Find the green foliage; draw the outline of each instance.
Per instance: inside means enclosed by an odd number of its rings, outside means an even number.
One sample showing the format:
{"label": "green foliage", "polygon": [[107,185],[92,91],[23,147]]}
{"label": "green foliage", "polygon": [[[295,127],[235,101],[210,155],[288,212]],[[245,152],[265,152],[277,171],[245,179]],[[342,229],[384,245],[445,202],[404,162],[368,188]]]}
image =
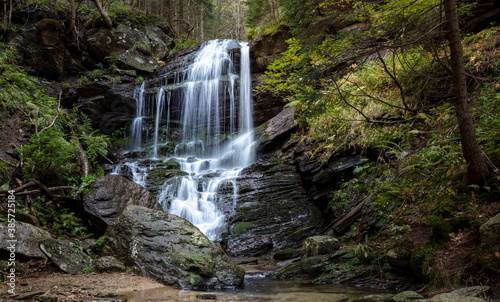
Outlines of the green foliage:
{"label": "green foliage", "polygon": [[75,216],[75,213],[71,212],[67,209],[55,209],[52,207],[44,205],[41,201],[37,201],[33,206],[36,215],[40,220],[43,223],[50,226],[53,231],[59,236],[63,235],[68,234],[75,237],[81,236],[86,234],[87,230],[83,225],[81,220]]}
{"label": "green foliage", "polygon": [[40,80],[27,74],[22,68],[16,65],[17,55],[15,49],[0,42],[0,111],[5,112],[13,110],[20,110],[29,118],[36,132],[54,123],[59,111],[58,100],[48,96],[44,90],[39,88]]}
{"label": "green foliage", "polygon": [[364,244],[359,244],[354,247],[354,253],[357,258],[363,261],[368,261],[374,257],[374,252],[373,248],[368,245]]}
{"label": "green foliage", "polygon": [[271,64],[265,74],[262,78],[263,84],[256,89],[257,93],[265,91],[271,92],[275,96],[285,99],[308,89],[300,83],[301,69],[307,62],[307,58],[304,52],[302,52],[302,47],[297,39],[293,38],[286,41],[289,45],[287,51],[282,53],[282,57]]}
{"label": "green foliage", "polygon": [[25,145],[19,148],[20,153],[24,160],[23,172],[25,179],[37,179],[46,184],[68,184],[69,177],[75,177],[78,173],[78,162],[77,151],[74,145],[65,138],[65,134],[52,127],[42,132],[34,134],[31,138],[29,145]]}
{"label": "green foliage", "polygon": [[93,247],[93,249],[94,253],[98,255],[102,249],[106,246],[107,242],[107,237],[103,236],[102,236],[100,237],[99,237]]}
{"label": "green foliage", "polygon": [[[179,50],[193,46],[199,43],[199,41],[193,40],[189,40],[183,39],[181,38],[175,45],[175,46],[169,53],[169,55],[171,55],[179,51]],[[140,82],[138,79],[137,82]]]}
{"label": "green foliage", "polygon": [[83,273],[92,273],[96,271],[94,270],[96,270],[94,266],[90,265],[91,266],[88,266],[83,269]]}
{"label": "green foliage", "polygon": [[320,12],[320,5],[325,1],[317,0],[279,0],[278,2],[283,12],[283,21],[288,24],[290,24],[297,28],[303,28],[309,25]]}

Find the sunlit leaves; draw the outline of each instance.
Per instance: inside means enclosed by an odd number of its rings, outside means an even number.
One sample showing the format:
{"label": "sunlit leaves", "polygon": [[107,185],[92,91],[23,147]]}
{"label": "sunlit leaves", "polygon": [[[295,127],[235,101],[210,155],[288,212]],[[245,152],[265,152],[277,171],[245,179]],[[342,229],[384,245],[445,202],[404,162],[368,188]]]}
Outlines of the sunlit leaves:
{"label": "sunlit leaves", "polygon": [[306,60],[307,60],[306,54],[302,51],[302,47],[297,39],[290,39],[286,41],[289,45],[288,50],[283,53],[281,58],[275,61],[271,64],[263,77],[262,76],[263,85],[257,88],[257,92],[262,91],[269,91],[275,96],[287,98],[296,94],[304,90],[304,87],[301,85],[300,80],[303,64],[307,64]]}

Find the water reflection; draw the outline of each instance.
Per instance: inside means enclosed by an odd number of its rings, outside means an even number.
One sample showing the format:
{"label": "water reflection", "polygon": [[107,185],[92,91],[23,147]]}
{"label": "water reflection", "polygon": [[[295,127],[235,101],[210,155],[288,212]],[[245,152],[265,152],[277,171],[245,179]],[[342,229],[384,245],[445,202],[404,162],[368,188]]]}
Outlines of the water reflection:
{"label": "water reflection", "polygon": [[165,287],[152,289],[139,292],[134,292],[127,295],[127,301],[176,301],[180,302],[203,301],[238,301],[261,302],[267,301],[300,302],[340,302],[349,299],[375,293],[374,290],[353,287],[345,285],[333,284],[313,284],[309,281],[287,280],[280,280],[268,278],[254,278],[248,276],[242,289],[225,290],[209,292],[204,292],[177,290]]}

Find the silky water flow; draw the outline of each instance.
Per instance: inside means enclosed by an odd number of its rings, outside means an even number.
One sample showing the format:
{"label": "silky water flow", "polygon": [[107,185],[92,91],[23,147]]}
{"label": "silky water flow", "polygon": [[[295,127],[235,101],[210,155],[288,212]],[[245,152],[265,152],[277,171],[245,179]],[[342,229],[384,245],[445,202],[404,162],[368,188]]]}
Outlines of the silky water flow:
{"label": "silky water flow", "polygon": [[[246,42],[238,42],[234,40],[214,40],[205,43],[197,53],[193,62],[183,73],[176,77],[177,82],[149,88],[147,82],[141,83],[136,89],[135,96],[137,104],[136,115],[130,127],[130,139],[133,151],[145,151],[150,162],[167,161],[173,159],[180,163],[181,169],[187,174],[166,180],[158,192],[157,199],[165,211],[183,217],[195,225],[211,240],[217,240],[226,227],[224,214],[217,206],[218,198],[228,198],[228,194],[220,195],[219,191],[230,187],[232,202],[236,204],[238,194],[237,179],[242,169],[254,162],[255,158],[252,112],[252,102],[249,47]],[[146,185],[148,169],[136,161],[125,162],[132,172],[134,181],[142,185]],[[162,157],[160,150],[173,144],[174,155],[169,158]],[[239,62],[234,62],[232,52],[236,48],[240,48]],[[178,128],[174,130],[170,125],[173,120],[179,120]],[[173,104],[178,104],[179,111],[174,114],[172,110]],[[176,139],[172,139],[173,131],[177,132]]]}

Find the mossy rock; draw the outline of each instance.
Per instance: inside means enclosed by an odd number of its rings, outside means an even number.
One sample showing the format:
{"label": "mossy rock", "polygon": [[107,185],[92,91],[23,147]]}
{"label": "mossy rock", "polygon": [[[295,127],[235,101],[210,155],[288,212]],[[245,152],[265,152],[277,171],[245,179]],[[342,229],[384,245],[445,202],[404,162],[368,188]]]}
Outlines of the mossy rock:
{"label": "mossy rock", "polygon": [[189,174],[186,172],[181,170],[171,169],[157,168],[152,170],[148,173],[147,180],[148,183],[160,185],[167,179],[177,176],[186,176]]}
{"label": "mossy rock", "polygon": [[181,165],[177,160],[173,159],[168,159],[170,160],[161,163],[157,165],[159,168],[163,168],[171,170],[179,170],[181,167]]}
{"label": "mossy rock", "polygon": [[305,258],[300,261],[287,265],[276,274],[276,277],[282,279],[315,279],[323,273],[326,268],[325,263],[326,265],[325,258],[321,256],[315,256],[311,257]]}

